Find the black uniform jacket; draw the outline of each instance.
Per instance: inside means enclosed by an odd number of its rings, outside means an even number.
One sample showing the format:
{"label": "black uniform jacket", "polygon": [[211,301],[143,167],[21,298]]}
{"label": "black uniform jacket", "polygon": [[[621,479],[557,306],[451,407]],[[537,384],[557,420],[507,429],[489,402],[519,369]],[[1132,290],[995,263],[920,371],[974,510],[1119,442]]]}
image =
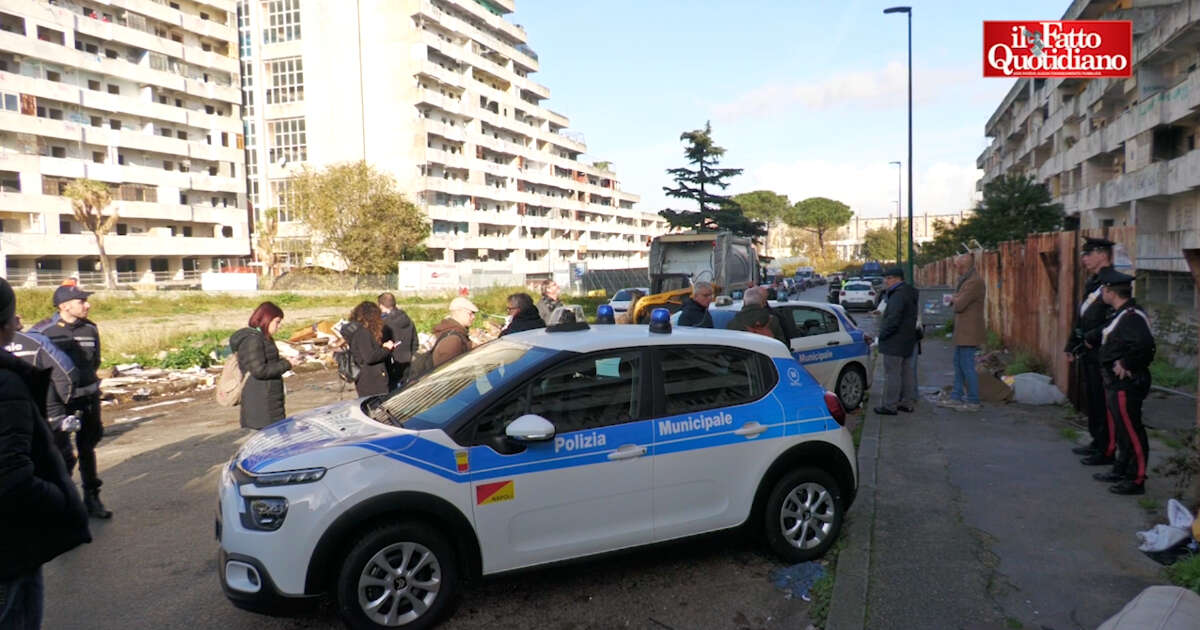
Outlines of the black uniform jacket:
{"label": "black uniform jacket", "polygon": [[[1112,314],[1102,332],[1102,343],[1098,352],[1106,388],[1113,390],[1142,391],[1143,395],[1149,390],[1150,382],[1149,366],[1156,353],[1156,345],[1145,313],[1138,305],[1131,299]],[[1133,374],[1133,378],[1118,378],[1113,371],[1114,362],[1121,360],[1122,365]]]}
{"label": "black uniform jacket", "polygon": [[706,307],[700,305],[688,297],[683,300],[681,309],[677,324],[679,326],[709,328],[713,328],[714,324],[711,315]]}
{"label": "black uniform jacket", "polygon": [[1094,274],[1087,279],[1084,289],[1083,302],[1075,309],[1075,323],[1064,351],[1073,352],[1081,342],[1085,342],[1091,347],[1086,351],[1094,357],[1100,345],[1102,331],[1112,313],[1111,307],[1104,302],[1101,295],[1102,286],[1098,278],[1098,274]]}
{"label": "black uniform jacket", "polygon": [[502,330],[499,336],[504,336],[510,334],[547,327],[535,307],[526,307],[519,311],[513,318],[509,325]]}
{"label": "black uniform jacket", "polygon": [[417,332],[411,319],[403,310],[393,309],[383,317],[382,341],[393,341],[395,345],[391,351],[391,357],[393,362],[401,365],[410,363],[417,348]]}
{"label": "black uniform jacket", "polygon": [[86,318],[67,323],[56,314],[31,327],[32,331],[41,333],[48,337],[55,345],[69,356],[77,371],[76,378],[77,390],[74,395],[79,398],[99,394],[97,371],[101,361],[101,345],[98,327]]}
{"label": "black uniform jacket", "polygon": [[349,322],[342,327],[342,334],[348,342],[350,352],[360,369],[359,378],[355,381],[356,391],[360,397],[388,392],[388,378],[386,364],[390,352],[374,339],[369,329],[355,322]]}
{"label": "black uniform jacket", "polygon": [[6,580],[29,572],[68,550],[91,540],[86,510],[53,441],[49,427],[44,418],[44,405],[50,377],[48,371],[36,369],[0,348],[0,580]]}

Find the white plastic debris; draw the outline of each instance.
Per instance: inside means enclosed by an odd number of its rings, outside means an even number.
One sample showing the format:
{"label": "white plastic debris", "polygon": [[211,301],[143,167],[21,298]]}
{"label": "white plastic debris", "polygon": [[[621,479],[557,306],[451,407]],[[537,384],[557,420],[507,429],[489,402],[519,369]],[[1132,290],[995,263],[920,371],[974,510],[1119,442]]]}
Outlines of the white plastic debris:
{"label": "white plastic debris", "polygon": [[1030,372],[1014,375],[1013,380],[1013,402],[1035,405],[1047,405],[1062,404],[1066,399],[1061,391],[1053,385],[1050,376]]}
{"label": "white plastic debris", "polygon": [[1135,533],[1140,543],[1139,550],[1146,552],[1164,551],[1170,549],[1191,539],[1191,528],[1194,518],[1188,509],[1175,499],[1169,499],[1167,508],[1169,525],[1157,524],[1153,529]]}

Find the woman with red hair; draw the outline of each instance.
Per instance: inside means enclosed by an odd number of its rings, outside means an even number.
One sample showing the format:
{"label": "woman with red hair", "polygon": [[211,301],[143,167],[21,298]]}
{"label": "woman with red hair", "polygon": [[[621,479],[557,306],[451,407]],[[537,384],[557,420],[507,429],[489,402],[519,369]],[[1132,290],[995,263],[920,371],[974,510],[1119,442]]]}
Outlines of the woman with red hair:
{"label": "woman with red hair", "polygon": [[273,336],[278,330],[284,316],[283,311],[271,302],[262,302],[249,317],[248,326],[234,333],[230,339],[231,350],[235,353],[242,373],[247,376],[241,397],[240,418],[241,426],[253,429],[260,429],[285,418],[284,388],[282,376],[297,363],[280,358]]}

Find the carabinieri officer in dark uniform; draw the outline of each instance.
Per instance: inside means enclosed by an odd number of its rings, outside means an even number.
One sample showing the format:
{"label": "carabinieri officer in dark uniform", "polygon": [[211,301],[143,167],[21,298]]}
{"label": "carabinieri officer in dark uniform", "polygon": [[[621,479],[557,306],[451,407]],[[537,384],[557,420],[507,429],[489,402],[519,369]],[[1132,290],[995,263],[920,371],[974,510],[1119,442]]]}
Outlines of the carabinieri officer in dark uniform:
{"label": "carabinieri officer in dark uniform", "polygon": [[1116,442],[1113,430],[1113,418],[1107,414],[1105,394],[1098,355],[1101,341],[1101,332],[1113,309],[1102,299],[1102,287],[1098,275],[1107,269],[1111,269],[1113,241],[1104,239],[1087,237],[1082,247],[1081,262],[1090,274],[1084,288],[1083,301],[1075,312],[1075,324],[1065,349],[1069,360],[1076,361],[1085,385],[1086,409],[1088,416],[1088,429],[1092,440],[1089,444],[1072,449],[1074,453],[1086,456],[1081,459],[1083,465],[1108,465],[1113,463],[1116,449]]}
{"label": "carabinieri officer in dark uniform", "polygon": [[90,516],[102,519],[111,518],[112,514],[98,498],[102,481],[98,478],[95,448],[103,436],[100,408],[99,378],[96,373],[101,361],[101,349],[98,327],[86,317],[91,309],[87,299],[91,294],[69,281],[56,289],[53,295],[53,302],[59,312],[37,324],[31,330],[43,334],[70,357],[77,370],[77,389],[75,397],[68,403],[68,408],[81,422],[75,438],[80,474],[84,491],[84,503]]}
{"label": "carabinieri officer in dark uniform", "polygon": [[1118,446],[1117,457],[1112,470],[1094,475],[1097,480],[1116,483],[1108,488],[1111,492],[1124,495],[1143,494],[1148,464],[1148,440],[1142,421],[1142,404],[1150,389],[1151,381],[1149,366],[1155,355],[1156,347],[1147,315],[1132,298],[1132,277],[1109,268],[1102,271],[1099,279],[1103,286],[1102,297],[1114,310],[1103,329],[1099,355],[1106,392],[1109,416],[1115,420]]}

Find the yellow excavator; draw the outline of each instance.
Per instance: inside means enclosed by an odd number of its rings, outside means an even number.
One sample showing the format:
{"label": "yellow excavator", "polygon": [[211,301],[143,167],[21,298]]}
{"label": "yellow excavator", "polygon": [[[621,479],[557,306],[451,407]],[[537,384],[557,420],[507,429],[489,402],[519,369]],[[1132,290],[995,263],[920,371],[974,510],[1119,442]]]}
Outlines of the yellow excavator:
{"label": "yellow excavator", "polygon": [[649,266],[650,294],[639,299],[631,315],[633,322],[646,323],[653,309],[665,307],[673,313],[681,309],[684,298],[690,295],[693,284],[700,282],[712,282],[717,296],[740,297],[740,291],[759,284],[760,276],[759,258],[751,239],[728,232],[690,232],[656,237],[651,244]]}

